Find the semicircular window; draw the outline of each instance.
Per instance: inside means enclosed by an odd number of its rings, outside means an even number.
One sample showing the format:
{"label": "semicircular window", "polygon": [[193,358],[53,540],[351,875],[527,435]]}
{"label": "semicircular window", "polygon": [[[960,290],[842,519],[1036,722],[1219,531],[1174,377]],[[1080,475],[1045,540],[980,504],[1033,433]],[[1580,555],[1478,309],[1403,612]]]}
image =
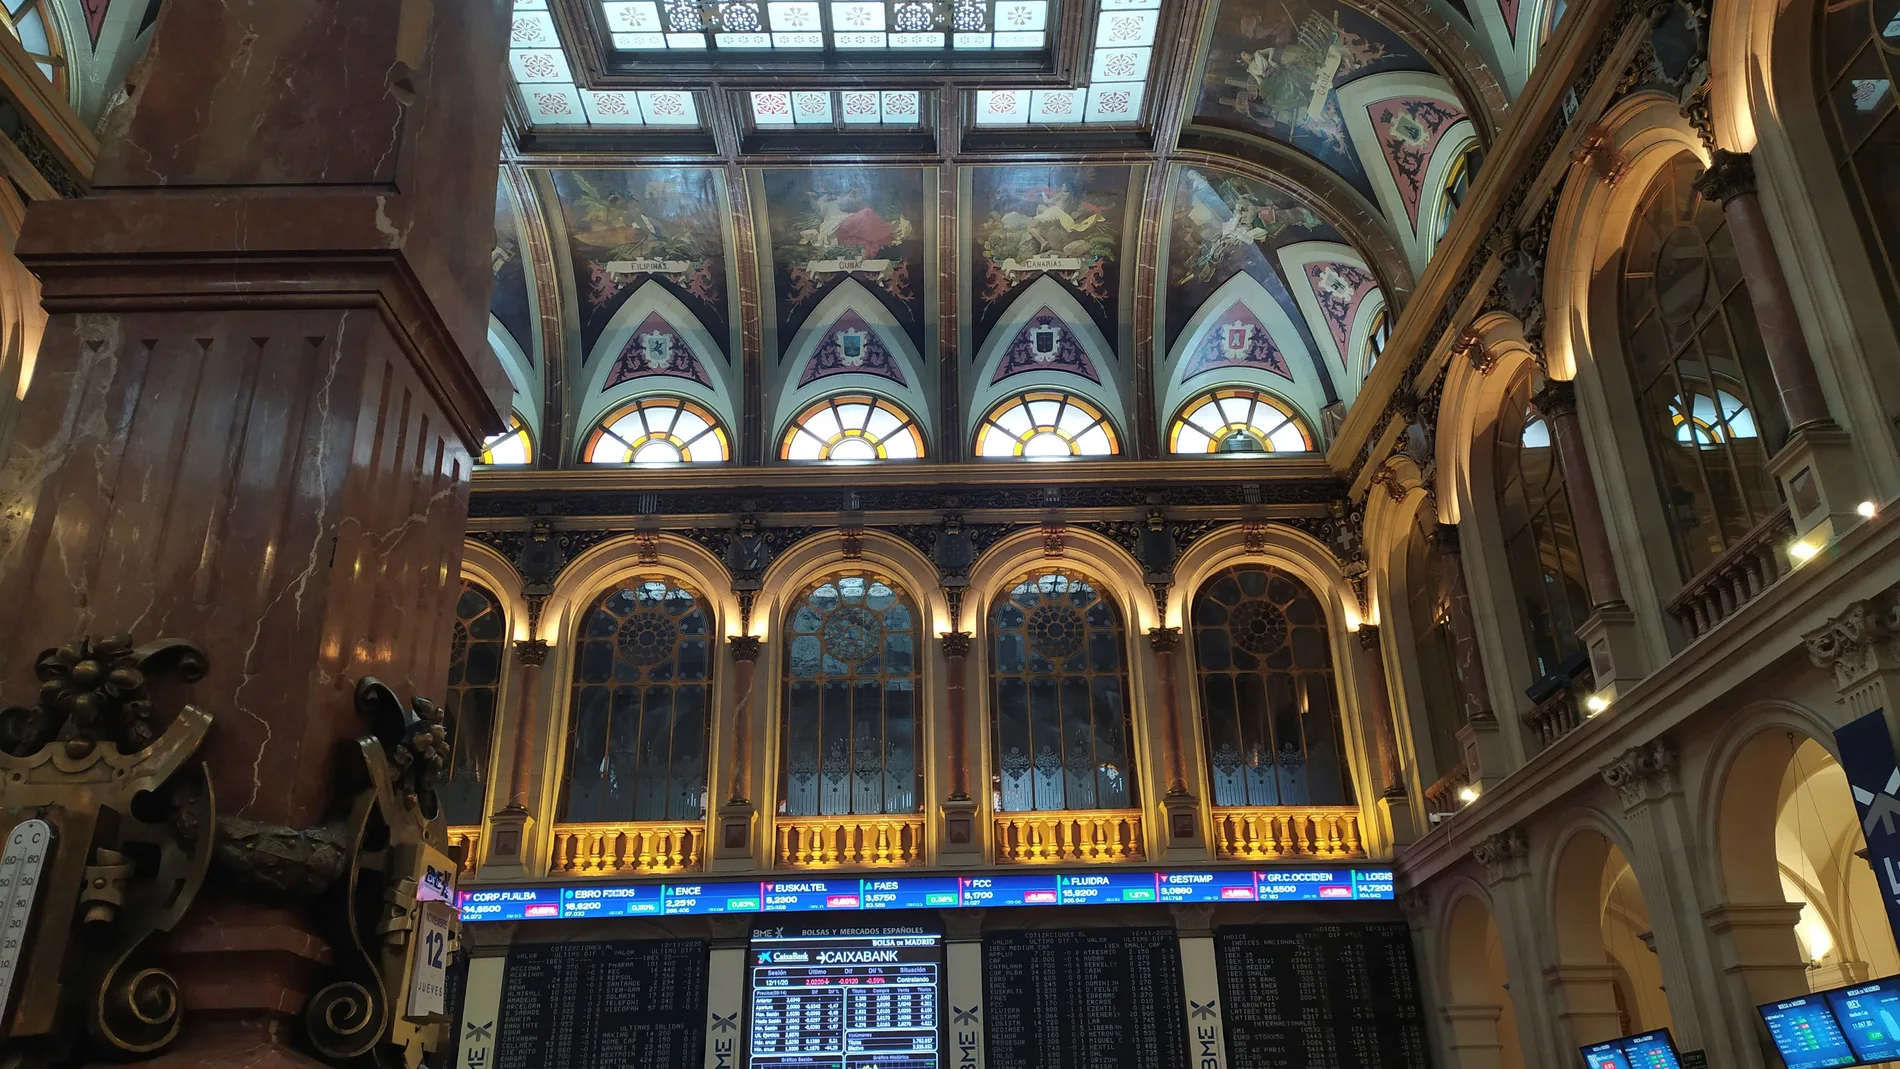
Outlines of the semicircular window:
{"label": "semicircular window", "polygon": [[1215,806],[1353,805],[1354,791],[1346,759],[1327,623],[1320,601],[1302,582],[1273,567],[1241,564],[1213,576],[1196,595],[1192,612],[1197,672],[1202,696],[1203,722]]}
{"label": "semicircular window", "polygon": [[890,459],[918,459],[924,455],[924,439],[915,419],[894,403],[868,394],[849,394],[824,399],[803,411],[787,430],[781,443],[780,459],[800,461],[813,460],[856,462]]}
{"label": "semicircular window", "polygon": [[703,819],[707,779],[706,760],[711,688],[712,614],[702,595],[668,578],[634,579],[603,594],[583,614],[577,642],[559,820],[574,822],[694,821]]}
{"label": "semicircular window", "polygon": [[1062,391],[1033,391],[1002,401],[984,418],[978,430],[975,453],[978,457],[1044,459],[1111,456],[1120,452],[1115,430],[1099,408],[1076,396]]}
{"label": "semicircular window", "polygon": [[449,826],[479,825],[483,820],[507,632],[503,610],[498,600],[483,587],[464,580],[455,608],[445,705],[445,711],[455,731],[454,758],[450,780],[441,792],[445,820]]}
{"label": "semicircular window", "polygon": [[1125,809],[1138,805],[1133,760],[1133,729],[1127,699],[1126,645],[1121,613],[1094,581],[1067,570],[1043,569],[1022,577],[994,602],[989,619],[992,641],[992,736],[995,802],[998,811]]}
{"label": "semicircular window", "polygon": [[786,623],[785,701],[781,724],[780,812],[788,816],[900,813],[920,812],[923,803],[918,714],[920,615],[911,599],[892,581],[869,571],[840,572],[811,585],[792,603]]}
{"label": "semicircular window", "polygon": [[509,430],[485,440],[479,462],[484,465],[526,465],[532,462],[534,453],[532,437],[519,412],[511,412]]}
{"label": "semicircular window", "polygon": [[729,436],[715,416],[701,405],[680,398],[655,395],[635,401],[607,415],[589,436],[581,455],[584,463],[611,464],[663,464],[721,462],[731,459]]}
{"label": "semicircular window", "polygon": [[64,91],[67,85],[67,63],[57,23],[53,15],[54,0],[5,0],[0,16],[6,28],[19,42],[33,64],[55,88]]}
{"label": "semicircular window", "polygon": [[1243,388],[1225,388],[1207,392],[1186,404],[1170,429],[1170,452],[1183,455],[1257,456],[1278,452],[1305,452],[1313,450],[1312,436],[1287,403],[1261,391]]}

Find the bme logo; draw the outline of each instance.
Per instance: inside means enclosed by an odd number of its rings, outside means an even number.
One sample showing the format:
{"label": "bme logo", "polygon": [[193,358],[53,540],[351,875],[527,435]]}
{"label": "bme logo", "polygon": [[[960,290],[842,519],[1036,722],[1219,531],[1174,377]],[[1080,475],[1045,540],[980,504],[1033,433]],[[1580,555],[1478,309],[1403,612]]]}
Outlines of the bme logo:
{"label": "bme logo", "polygon": [[1223,1069],[1222,1061],[1218,1045],[1218,1031],[1215,1027],[1207,1025],[1199,1025],[1195,1027],[1198,1050],[1198,1069]]}
{"label": "bme logo", "polygon": [[713,1044],[715,1058],[714,1069],[732,1069],[735,1065],[736,1041],[732,1039],[716,1039]]}

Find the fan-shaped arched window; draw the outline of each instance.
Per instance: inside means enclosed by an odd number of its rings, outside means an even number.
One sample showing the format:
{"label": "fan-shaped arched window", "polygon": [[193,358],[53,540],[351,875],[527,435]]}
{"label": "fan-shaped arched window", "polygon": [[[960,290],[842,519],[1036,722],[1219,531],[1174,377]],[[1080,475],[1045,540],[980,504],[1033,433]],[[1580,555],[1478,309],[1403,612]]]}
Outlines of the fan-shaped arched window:
{"label": "fan-shaped arched window", "polygon": [[1417,683],[1424,708],[1412,710],[1414,719],[1423,718],[1437,775],[1444,776],[1463,762],[1464,756],[1457,734],[1464,721],[1463,685],[1457,666],[1456,642],[1451,619],[1450,594],[1441,556],[1434,545],[1435,526],[1423,507],[1415,515],[1414,526],[1406,545],[1405,582]]}
{"label": "fan-shaped arched window", "polygon": [[1170,452],[1177,454],[1263,455],[1276,452],[1303,452],[1313,450],[1312,435],[1288,404],[1262,391],[1244,388],[1222,388],[1205,393],[1186,404],[1170,429]]}
{"label": "fan-shaped arched window", "polygon": [[508,638],[503,611],[497,599],[483,587],[464,580],[455,610],[444,710],[455,727],[453,768],[450,780],[441,792],[445,819],[449,826],[479,825],[483,820],[503,662]]}
{"label": "fan-shaped arched window", "polygon": [[786,623],[785,700],[781,726],[782,769],[779,811],[790,816],[919,812],[923,801],[918,699],[921,617],[912,600],[891,581],[867,570],[837,573],[808,587],[792,604]]}
{"label": "fan-shaped arched window", "polygon": [[1322,606],[1306,585],[1275,568],[1242,564],[1215,575],[1195,596],[1192,613],[1196,662],[1214,806],[1348,805],[1355,795],[1345,757],[1328,630]]}
{"label": "fan-shaped arched window", "polygon": [[1527,368],[1508,392],[1495,427],[1494,464],[1500,521],[1512,583],[1524,615],[1536,679],[1549,676],[1582,649],[1575,633],[1590,611],[1575,528],[1556,443],[1547,420],[1531,405],[1532,376]]}
{"label": "fan-shaped arched window", "polygon": [[1900,171],[1900,25],[1900,14],[1890,0],[1841,0],[1813,5],[1821,20],[1815,64],[1827,131],[1845,187],[1893,315],[1900,321],[1900,185],[1894,178]]}
{"label": "fan-shaped arched window", "polygon": [[976,439],[977,457],[1015,457],[1035,459],[1112,456],[1120,451],[1115,431],[1100,409],[1079,397],[1060,391],[1032,391],[999,403],[982,421]]}
{"label": "fan-shaped arched window", "polygon": [[1474,141],[1462,150],[1447,174],[1436,210],[1433,232],[1434,243],[1442,239],[1448,231],[1453,219],[1469,194],[1480,159],[1478,144]]}
{"label": "fan-shaped arched window", "polygon": [[703,818],[707,778],[706,757],[711,701],[712,614],[701,595],[667,578],[636,579],[602,594],[582,615],[577,643],[559,819],[574,822],[685,821]]}
{"label": "fan-shaped arched window", "polygon": [[534,453],[532,437],[519,412],[511,412],[509,429],[486,440],[478,463],[486,465],[527,465],[533,461]]}
{"label": "fan-shaped arched window", "polygon": [[0,10],[0,17],[4,17],[6,29],[12,33],[47,81],[63,92],[67,87],[67,62],[53,0],[5,0]]}
{"label": "fan-shaped arched window", "polygon": [[653,464],[719,462],[731,459],[729,436],[712,413],[696,403],[673,397],[656,396],[639,399],[607,415],[590,435],[581,454],[583,462],[607,464]]}
{"label": "fan-shaped arched window", "polygon": [[787,430],[781,444],[780,459],[793,460],[866,461],[888,459],[920,459],[924,454],[923,436],[915,418],[893,403],[869,394],[850,394],[824,399],[803,411]]}
{"label": "fan-shaped arched window", "polygon": [[1683,580],[1700,573],[1780,506],[1779,490],[1766,462],[1786,437],[1786,422],[1721,207],[1693,190],[1702,167],[1686,153],[1664,167],[1646,191],[1626,246],[1621,314],[1644,435],[1663,497],[1664,509]]}
{"label": "fan-shaped arched window", "polygon": [[996,806],[999,811],[1123,809],[1137,806],[1132,725],[1127,699],[1126,643],[1121,613],[1092,580],[1066,570],[1044,569],[1021,578],[994,602],[989,619],[992,641],[992,701]]}
{"label": "fan-shaped arched window", "polygon": [[1369,329],[1365,343],[1363,367],[1365,373],[1370,373],[1383,353],[1390,339],[1391,331],[1391,315],[1388,307],[1381,307],[1375,314]]}

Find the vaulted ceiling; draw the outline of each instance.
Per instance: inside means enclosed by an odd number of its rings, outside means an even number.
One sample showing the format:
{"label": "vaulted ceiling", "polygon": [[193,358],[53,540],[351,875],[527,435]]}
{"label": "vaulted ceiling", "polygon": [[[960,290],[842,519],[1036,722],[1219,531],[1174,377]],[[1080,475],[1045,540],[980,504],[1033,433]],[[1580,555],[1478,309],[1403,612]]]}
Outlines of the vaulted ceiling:
{"label": "vaulted ceiling", "polygon": [[[1366,5],[1324,0],[518,0],[510,67],[517,84],[497,205],[491,340],[516,382],[515,408],[544,467],[579,464],[601,424],[649,401],[713,426],[734,461],[776,463],[791,426],[810,413],[892,435],[906,419],[930,460],[970,457],[985,419],[1024,395],[1068,398],[1033,409],[1065,424],[1093,418],[1124,456],[1216,449],[1205,434],[1170,434],[1182,416],[1237,397],[1302,427],[1309,448],[1322,449],[1347,410],[1562,4],[1555,0],[1414,0]],[[1259,433],[1269,451],[1303,440]]]}

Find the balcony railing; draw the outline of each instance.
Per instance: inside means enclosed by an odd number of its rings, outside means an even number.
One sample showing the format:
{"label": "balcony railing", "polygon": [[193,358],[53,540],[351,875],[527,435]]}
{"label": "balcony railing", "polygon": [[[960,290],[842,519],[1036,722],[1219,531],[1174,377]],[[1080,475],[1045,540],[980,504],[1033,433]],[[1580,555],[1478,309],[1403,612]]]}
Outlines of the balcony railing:
{"label": "balcony railing", "polygon": [[1458,812],[1466,803],[1458,794],[1472,782],[1471,769],[1467,763],[1462,761],[1445,775],[1424,790],[1427,814],[1448,814]]}
{"label": "balcony railing", "polygon": [[1273,860],[1287,858],[1343,859],[1366,856],[1359,825],[1360,813],[1358,807],[1246,807],[1214,810],[1214,840],[1217,856],[1225,860]]}
{"label": "balcony railing", "polygon": [[1785,544],[1793,533],[1793,520],[1786,506],[1779,509],[1749,532],[1705,570],[1693,578],[1666,607],[1693,642],[1766,590],[1791,570]]}
{"label": "balcony railing", "polygon": [[998,814],[995,824],[997,861],[1008,863],[1038,863],[1064,861],[1108,863],[1142,859],[1145,855],[1139,810],[1096,810],[1092,811],[1038,811]]}
{"label": "balcony railing", "polygon": [[669,823],[579,824],[554,824],[554,843],[550,875],[601,876],[689,871],[700,867],[705,830],[701,823]]}
{"label": "balcony railing", "polygon": [[776,866],[784,868],[887,867],[922,864],[924,853],[924,816],[914,815],[783,817],[775,819]]}
{"label": "balcony railing", "polygon": [[474,872],[479,860],[479,847],[481,835],[481,826],[455,826],[447,829],[447,839],[452,852],[457,847],[461,848],[461,857],[458,875],[466,876]]}

